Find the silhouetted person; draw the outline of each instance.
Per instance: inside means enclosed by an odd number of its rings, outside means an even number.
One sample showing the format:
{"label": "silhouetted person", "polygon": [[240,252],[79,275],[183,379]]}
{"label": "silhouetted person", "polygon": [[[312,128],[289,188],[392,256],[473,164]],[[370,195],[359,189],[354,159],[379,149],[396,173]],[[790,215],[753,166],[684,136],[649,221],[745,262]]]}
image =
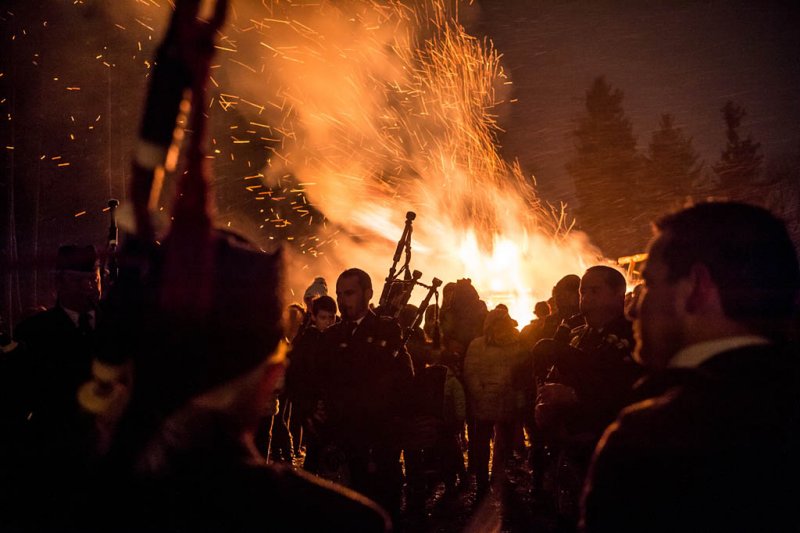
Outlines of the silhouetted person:
{"label": "silhouetted person", "polygon": [[556,335],[561,325],[564,323],[567,334],[574,328],[583,324],[583,320],[579,313],[579,304],[580,298],[579,293],[580,277],[574,274],[570,274],[560,279],[552,289],[553,306],[551,308],[551,314],[546,318],[541,335],[542,339],[552,338]]}
{"label": "silhouetted person", "polygon": [[703,203],[658,220],[643,275],[644,286],[632,311],[637,341],[635,356],[653,371],[660,372],[654,397],[625,409],[605,434],[596,451],[585,489],[582,524],[584,531],[795,531],[800,525],[796,510],[798,498],[798,418],[799,394],[797,349],[779,343],[796,301],[800,277],[796,252],[782,222],[762,208],[738,203]]}
{"label": "silhouetted person", "polygon": [[400,461],[401,442],[410,412],[409,404],[413,373],[410,357],[401,344],[400,328],[395,320],[378,316],[368,307],[373,294],[370,277],[362,270],[351,268],[341,273],[336,284],[337,300],[342,319],[323,333],[324,386],[322,416],[325,421],[320,437],[325,443],[319,460],[322,474],[334,476],[355,490],[373,498],[397,517],[399,510],[403,479]]}
{"label": "silhouetted person", "polygon": [[[285,468],[265,464],[255,451],[253,436],[259,419],[275,409],[275,396],[285,374],[281,253],[265,253],[241,237],[212,227],[208,172],[204,147],[207,104],[204,93],[217,34],[225,16],[227,1],[217,1],[211,21],[198,18],[199,1],[179,0],[154,64],[140,139],[134,162],[131,198],[136,218],[136,233],[120,250],[120,274],[109,302],[125,320],[115,324],[123,337],[131,343],[134,382],[130,402],[114,436],[105,476],[87,496],[71,530],[252,531],[258,529],[287,531],[319,529],[384,531],[389,525],[385,514],[365,498]],[[179,174],[172,220],[167,235],[157,241],[147,204],[158,169],[164,164],[181,98],[189,88],[193,100],[187,122],[192,131],[185,154],[186,171]]]}
{"label": "silhouetted person", "polygon": [[43,516],[32,511],[40,505],[49,508],[57,516],[67,502],[63,491],[70,477],[79,478],[78,474],[92,459],[92,419],[81,410],[76,397],[79,386],[91,376],[91,365],[95,349],[95,327],[99,319],[100,273],[95,249],[91,246],[66,245],[59,248],[55,267],[56,304],[52,308],[29,317],[17,326],[13,335],[18,346],[4,357],[2,381],[7,404],[3,406],[2,483],[2,504],[10,507],[4,518],[18,517],[35,525]]}
{"label": "silhouetted person", "polygon": [[469,438],[473,445],[473,453],[470,457],[471,467],[475,473],[478,492],[483,494],[489,487],[489,466],[490,442],[494,442],[492,466],[492,477],[498,482],[504,477],[504,462],[510,455],[515,426],[518,421],[519,409],[519,397],[513,385],[514,377],[522,363],[524,353],[514,321],[503,308],[498,308],[488,313],[484,329],[484,334],[471,342],[465,358],[463,376],[466,395],[474,420],[474,431],[470,431]]}
{"label": "silhouetted person", "polygon": [[540,301],[535,304],[534,310],[535,318],[520,331],[520,341],[524,344],[527,349],[531,349],[541,338],[543,338],[545,322],[547,318],[551,313],[548,303],[544,301]]}
{"label": "silhouetted person", "polygon": [[302,436],[306,449],[306,457],[303,465],[306,470],[316,473],[318,468],[319,445],[317,431],[313,417],[323,386],[322,364],[320,360],[324,346],[322,342],[322,333],[335,323],[337,307],[335,301],[329,296],[320,296],[311,302],[309,326],[300,333],[293,344],[290,356],[290,363],[286,377],[286,390],[288,399],[292,402],[292,420],[301,423],[303,428]]}
{"label": "silhouetted person", "polygon": [[[621,409],[633,401],[633,385],[639,374],[639,368],[632,359],[633,338],[631,324],[624,315],[626,280],[620,272],[613,268],[603,265],[590,267],[580,280],[580,312],[586,323],[569,331],[569,344],[553,339],[541,340],[534,351],[540,362],[545,359],[550,366],[545,383],[539,384],[535,412],[537,431],[541,441],[550,446],[554,461],[550,465],[561,478],[557,480],[555,498],[561,519],[573,528],[577,521],[580,490],[592,452],[603,431]],[[540,487],[546,463],[540,455],[535,465],[536,487]],[[564,463],[569,465],[569,475],[565,474]],[[570,478],[570,487],[564,480]]]}

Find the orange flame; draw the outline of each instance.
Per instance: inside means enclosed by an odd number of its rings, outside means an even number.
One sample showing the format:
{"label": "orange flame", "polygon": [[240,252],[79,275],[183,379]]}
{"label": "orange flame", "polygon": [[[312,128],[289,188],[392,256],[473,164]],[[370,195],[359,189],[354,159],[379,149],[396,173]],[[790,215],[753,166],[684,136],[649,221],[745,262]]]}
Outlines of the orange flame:
{"label": "orange flame", "polygon": [[371,274],[378,293],[402,229],[405,211],[416,211],[412,267],[423,272],[423,282],[435,276],[447,282],[468,276],[490,307],[503,302],[522,326],[531,318],[535,301],[549,298],[552,286],[565,274],[578,273],[603,259],[582,233],[572,231],[563,206],[545,205],[536,195],[534,179],[503,159],[498,151],[499,114],[514,111],[508,97],[511,83],[491,42],[468,35],[442,0],[399,1],[327,0],[312,2],[266,0],[262,2],[235,2],[218,48],[219,68],[214,71],[214,83],[222,85],[218,103],[224,110],[236,109],[265,130],[264,137],[281,143],[269,156],[261,174],[268,188],[290,180],[328,220],[319,230],[315,258],[289,251],[291,285],[298,294],[317,274],[327,277],[331,289],[340,271],[356,265]]}

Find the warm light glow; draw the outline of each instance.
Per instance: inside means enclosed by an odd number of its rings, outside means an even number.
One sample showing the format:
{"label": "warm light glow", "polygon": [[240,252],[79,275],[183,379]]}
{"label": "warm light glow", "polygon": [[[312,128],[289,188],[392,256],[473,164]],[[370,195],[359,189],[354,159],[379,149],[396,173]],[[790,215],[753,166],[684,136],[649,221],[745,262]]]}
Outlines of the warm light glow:
{"label": "warm light glow", "polygon": [[[325,276],[331,289],[343,268],[356,266],[368,271],[379,294],[408,210],[415,211],[412,268],[423,271],[423,282],[437,276],[446,283],[468,276],[490,308],[504,302],[522,327],[532,318],[535,301],[549,298],[552,286],[565,274],[579,274],[600,258],[581,233],[571,231],[563,206],[551,207],[538,200],[533,178],[499,156],[500,115],[514,112],[510,84],[491,42],[468,35],[442,0],[412,2],[324,1],[312,3],[268,1],[235,3],[219,46],[214,80],[221,93],[213,104],[217,113],[236,111],[273,142],[260,173],[266,189],[253,189],[253,194],[273,202],[253,202],[256,210],[269,203],[268,223],[283,228],[288,222],[274,203],[288,191],[302,190],[308,202],[325,215],[327,222],[313,226],[317,232],[313,252],[289,248],[291,289],[298,295],[317,274]],[[291,207],[302,215],[309,213],[305,204]]]}

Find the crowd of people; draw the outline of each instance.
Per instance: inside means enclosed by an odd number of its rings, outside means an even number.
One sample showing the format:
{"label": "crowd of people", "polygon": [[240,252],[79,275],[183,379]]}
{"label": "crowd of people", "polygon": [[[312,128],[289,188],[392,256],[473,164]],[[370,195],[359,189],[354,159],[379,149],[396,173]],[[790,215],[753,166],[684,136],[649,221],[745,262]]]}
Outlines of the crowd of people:
{"label": "crowd of people", "polygon": [[[213,228],[203,146],[204,94],[216,33],[225,18],[226,2],[220,1],[210,21],[197,18],[198,1],[180,0],[157,56],[135,158],[131,195],[137,226],[117,255],[114,276],[105,276],[93,246],[62,245],[55,266],[56,305],[24,319],[4,341],[0,369],[0,530],[349,531],[425,530],[427,500],[471,492],[479,501],[502,489],[510,463],[527,463],[536,500],[552,507],[562,531],[794,531],[800,529],[797,513],[800,378],[797,347],[800,276],[797,252],[782,222],[761,207],[707,201],[657,220],[641,282],[631,294],[621,271],[605,264],[566,274],[553,286],[551,299],[535,304],[535,320],[521,328],[502,304],[490,310],[468,278],[443,285],[441,305],[387,309],[375,305],[372,278],[358,267],[340,273],[332,295],[324,278],[313,278],[301,304],[284,305],[281,252],[265,253],[237,234]],[[156,240],[147,202],[166,164],[180,101],[191,90],[190,130],[169,232]]]}

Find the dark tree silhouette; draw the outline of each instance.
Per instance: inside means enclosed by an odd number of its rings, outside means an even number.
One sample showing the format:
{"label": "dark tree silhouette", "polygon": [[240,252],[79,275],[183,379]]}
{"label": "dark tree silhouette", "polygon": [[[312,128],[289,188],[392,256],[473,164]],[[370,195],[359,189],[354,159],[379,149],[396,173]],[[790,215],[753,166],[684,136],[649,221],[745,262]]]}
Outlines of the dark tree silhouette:
{"label": "dark tree silhouette", "polygon": [[622,106],[623,92],[607,83],[604,76],[596,78],[586,93],[586,115],[579,119],[577,128],[574,132],[576,153],[566,166],[573,179],[579,204],[576,211],[578,228],[585,230],[606,255],[613,257],[627,254],[642,246],[645,232],[638,227],[647,225],[644,221],[639,221],[641,210],[636,199],[632,197],[643,163],[637,152],[635,139],[630,121],[625,116]]}
{"label": "dark tree silhouette", "polygon": [[752,195],[752,190],[759,176],[763,156],[760,152],[760,143],[755,143],[749,135],[743,140],[738,132],[746,112],[743,108],[729,100],[721,110],[726,124],[727,145],[721,154],[721,158],[712,168],[719,179],[719,195],[740,199],[746,199]]}
{"label": "dark tree silhouette", "polygon": [[692,145],[692,138],[687,138],[681,128],[675,126],[674,117],[670,114],[662,114],[659,129],[653,133],[645,161],[645,166],[639,186],[638,192],[643,201],[647,214],[653,218],[664,212],[681,206],[691,196],[694,184],[699,178],[703,165]]}

